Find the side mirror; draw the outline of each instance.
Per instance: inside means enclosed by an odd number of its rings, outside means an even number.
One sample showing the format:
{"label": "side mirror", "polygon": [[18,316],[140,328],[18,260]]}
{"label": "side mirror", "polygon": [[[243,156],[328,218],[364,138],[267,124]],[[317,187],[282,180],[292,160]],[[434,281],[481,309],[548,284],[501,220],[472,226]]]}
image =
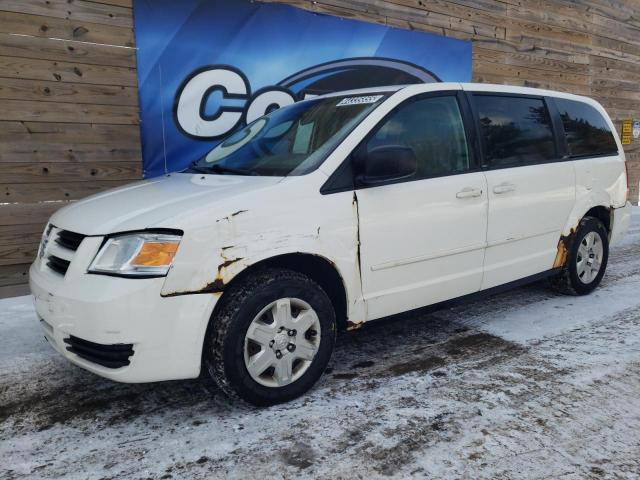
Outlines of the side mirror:
{"label": "side mirror", "polygon": [[356,163],[356,185],[373,186],[404,179],[409,178],[415,174],[417,170],[417,159],[415,153],[412,148],[406,146],[394,145],[379,146],[366,153],[355,156]]}

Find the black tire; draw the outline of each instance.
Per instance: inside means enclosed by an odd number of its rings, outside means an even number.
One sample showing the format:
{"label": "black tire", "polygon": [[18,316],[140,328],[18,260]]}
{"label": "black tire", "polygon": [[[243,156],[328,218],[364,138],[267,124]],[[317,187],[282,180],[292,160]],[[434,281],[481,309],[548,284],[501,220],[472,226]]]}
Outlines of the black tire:
{"label": "black tire", "polygon": [[[590,293],[599,285],[604,274],[607,266],[609,252],[608,233],[602,222],[598,218],[588,216],[581,219],[574,237],[570,244],[566,262],[561,272],[556,276],[551,279],[550,283],[553,289],[561,293],[569,295],[585,295]],[[578,250],[585,237],[592,232],[597,233],[602,241],[603,250],[601,266],[599,271],[594,279],[588,283],[584,283],[579,276],[577,267],[578,255]]]}
{"label": "black tire", "polygon": [[[230,397],[236,397],[257,406],[267,406],[291,400],[307,392],[322,375],[328,364],[334,347],[336,334],[336,321],[333,305],[324,290],[312,280],[303,274],[291,270],[276,268],[265,268],[252,273],[238,283],[231,286],[224,294],[210,321],[205,340],[203,356],[204,366],[215,383]],[[287,385],[280,387],[264,386],[253,379],[247,370],[244,358],[245,335],[254,318],[269,304],[281,298],[297,298],[309,304],[315,311],[319,319],[321,331],[318,349],[308,368],[298,379]]]}

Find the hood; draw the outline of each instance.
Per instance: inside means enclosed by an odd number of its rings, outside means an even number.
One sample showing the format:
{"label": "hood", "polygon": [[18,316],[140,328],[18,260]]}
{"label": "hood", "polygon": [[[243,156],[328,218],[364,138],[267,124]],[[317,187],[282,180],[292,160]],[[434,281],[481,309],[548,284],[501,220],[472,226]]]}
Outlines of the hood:
{"label": "hood", "polygon": [[87,235],[102,235],[116,232],[137,230],[155,227],[164,220],[183,215],[191,209],[208,204],[212,205],[250,191],[252,192],[279,183],[283,177],[271,177],[191,174],[179,173],[143,181],[99,193],[76,202],[56,212],[51,218],[51,224],[64,229]]}

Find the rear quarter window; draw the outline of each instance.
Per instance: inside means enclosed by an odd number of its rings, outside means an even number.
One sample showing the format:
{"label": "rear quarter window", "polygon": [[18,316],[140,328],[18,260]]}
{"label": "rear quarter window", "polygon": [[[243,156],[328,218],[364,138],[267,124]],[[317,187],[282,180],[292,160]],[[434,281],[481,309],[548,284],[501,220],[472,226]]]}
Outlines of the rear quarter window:
{"label": "rear quarter window", "polygon": [[613,135],[605,119],[600,112],[590,105],[577,101],[555,98],[554,100],[562,120],[568,151],[570,157],[613,155],[619,152]]}

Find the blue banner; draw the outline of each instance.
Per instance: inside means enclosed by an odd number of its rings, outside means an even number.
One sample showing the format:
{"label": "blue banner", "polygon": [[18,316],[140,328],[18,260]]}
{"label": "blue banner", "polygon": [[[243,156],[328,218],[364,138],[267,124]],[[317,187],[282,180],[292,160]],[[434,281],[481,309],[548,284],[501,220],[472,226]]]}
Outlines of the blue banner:
{"label": "blue banner", "polygon": [[144,176],[150,177],[182,169],[214,147],[223,137],[274,109],[308,97],[332,91],[388,85],[440,81],[470,81],[472,57],[470,42],[424,33],[312,13],[285,5],[256,3],[242,0],[134,0],[134,11],[137,53]]}

